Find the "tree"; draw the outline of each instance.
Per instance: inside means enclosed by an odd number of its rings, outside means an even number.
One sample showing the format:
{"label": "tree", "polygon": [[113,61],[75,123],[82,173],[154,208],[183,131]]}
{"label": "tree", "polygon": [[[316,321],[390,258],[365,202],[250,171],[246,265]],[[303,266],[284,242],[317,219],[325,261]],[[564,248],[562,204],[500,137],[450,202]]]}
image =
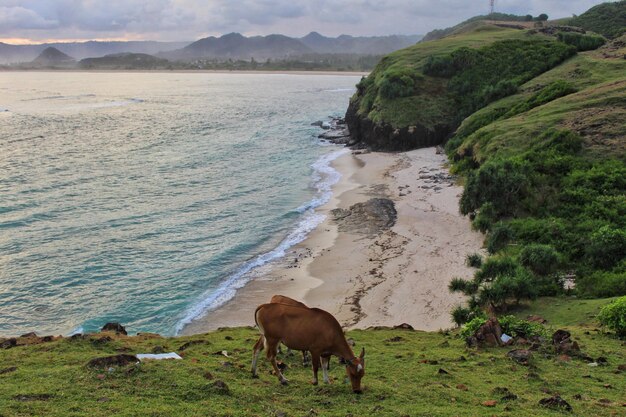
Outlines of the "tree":
{"label": "tree", "polygon": [[548,20],[549,16],[547,14],[543,13],[544,14],[540,14],[537,18],[538,21],[544,22]]}
{"label": "tree", "polygon": [[524,19],[525,21],[529,22],[533,20],[533,16],[529,14],[525,16]]}

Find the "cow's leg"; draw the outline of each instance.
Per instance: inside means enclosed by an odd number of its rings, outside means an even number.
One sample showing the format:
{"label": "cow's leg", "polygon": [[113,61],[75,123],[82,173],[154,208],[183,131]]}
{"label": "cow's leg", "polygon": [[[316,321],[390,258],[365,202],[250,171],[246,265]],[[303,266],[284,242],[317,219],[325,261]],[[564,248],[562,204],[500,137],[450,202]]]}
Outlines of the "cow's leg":
{"label": "cow's leg", "polygon": [[278,377],[281,384],[285,385],[289,382],[284,376],[278,367],[276,360],[277,345],[280,343],[280,339],[271,339],[265,338],[266,343],[267,357],[270,361],[273,367],[275,372]]}
{"label": "cow's leg", "polygon": [[253,350],[252,368],[251,370],[253,379],[254,378],[258,378],[257,369],[257,364],[258,358],[260,351],[262,351],[264,347],[264,342],[265,338],[262,334],[255,344]]}
{"label": "cow's leg", "polygon": [[323,357],[322,355],[321,359],[321,363],[324,383],[328,384],[330,383],[329,374],[328,376],[329,363],[330,357]]}
{"label": "cow's leg", "polygon": [[318,382],[318,370],[320,366],[320,356],[319,354],[315,352],[311,352],[312,363],[313,371],[313,379],[312,384],[317,386]]}
{"label": "cow's leg", "polygon": [[307,367],[310,363],[309,355],[308,351],[304,350],[305,351],[302,351],[303,358],[303,362],[302,362],[304,367]]}

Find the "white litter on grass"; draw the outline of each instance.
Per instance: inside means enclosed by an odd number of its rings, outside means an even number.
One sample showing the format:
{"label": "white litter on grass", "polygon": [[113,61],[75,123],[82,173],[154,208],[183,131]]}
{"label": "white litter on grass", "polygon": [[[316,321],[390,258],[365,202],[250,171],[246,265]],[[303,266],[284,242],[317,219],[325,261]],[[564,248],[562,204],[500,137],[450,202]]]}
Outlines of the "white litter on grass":
{"label": "white litter on grass", "polygon": [[504,343],[508,343],[512,338],[512,337],[508,335],[503,333],[501,336],[501,341]]}
{"label": "white litter on grass", "polygon": [[176,353],[174,352],[169,352],[171,353],[155,354],[137,354],[136,357],[140,360],[156,360],[171,359],[175,359],[179,360],[183,358]]}

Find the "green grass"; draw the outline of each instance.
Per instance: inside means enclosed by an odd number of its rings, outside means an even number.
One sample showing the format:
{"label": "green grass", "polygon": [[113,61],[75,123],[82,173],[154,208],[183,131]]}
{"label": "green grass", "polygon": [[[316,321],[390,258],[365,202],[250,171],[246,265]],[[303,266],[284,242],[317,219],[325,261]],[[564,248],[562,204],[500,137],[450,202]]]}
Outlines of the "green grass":
{"label": "green grass", "polygon": [[[281,357],[289,366],[286,375],[290,380],[289,386],[281,386],[270,372],[270,365],[263,357],[260,362],[259,379],[252,379],[249,371],[252,347],[258,332],[250,328],[227,329],[203,335],[175,338],[162,338],[158,336],[113,337],[112,341],[100,344],[94,342],[101,334],[82,340],[63,339],[48,343],[0,350],[0,370],[14,365],[18,370],[0,375],[0,415],[5,416],[278,416],[471,416],[488,415],[511,416],[557,416],[563,413],[539,407],[538,401],[557,392],[572,405],[575,415],[611,416],[622,413],[626,380],[623,374],[616,373],[617,365],[626,363],[626,354],[621,341],[594,330],[597,326],[592,317],[607,300],[579,300],[562,298],[538,300],[517,315],[539,314],[546,318],[551,330],[565,326],[581,346],[582,350],[593,358],[605,356],[609,366],[591,367],[581,360],[562,361],[547,353],[535,353],[530,367],[515,364],[505,356],[509,348],[468,349],[455,332],[445,333],[393,330],[350,331],[347,336],[355,340],[357,349],[366,348],[366,374],[363,380],[364,394],[355,396],[344,379],[345,371],[334,358],[331,363],[332,385],[310,386],[311,371],[302,367],[299,355]],[[191,340],[203,342],[185,349],[182,361],[152,361],[110,370],[91,370],[84,365],[92,358],[122,353],[147,353],[157,346],[163,346],[166,351],[179,351],[180,346]],[[506,388],[520,398],[510,401],[502,401],[498,387]],[[50,394],[47,400],[19,401],[16,396]],[[223,393],[213,385],[217,379],[223,381],[229,386],[229,393]],[[492,408],[481,405],[487,399],[499,402]],[[215,353],[227,350],[229,358]],[[449,374],[439,374],[440,367]]]}
{"label": "green grass", "polygon": [[563,296],[565,297],[546,297],[530,302],[526,305],[514,310],[515,314],[519,317],[525,319],[531,314],[538,315],[547,320],[547,326],[553,326],[557,325],[578,330],[581,328],[590,328],[597,329],[599,324],[595,320],[595,319],[603,306],[618,298],[617,297],[602,299],[579,299]]}

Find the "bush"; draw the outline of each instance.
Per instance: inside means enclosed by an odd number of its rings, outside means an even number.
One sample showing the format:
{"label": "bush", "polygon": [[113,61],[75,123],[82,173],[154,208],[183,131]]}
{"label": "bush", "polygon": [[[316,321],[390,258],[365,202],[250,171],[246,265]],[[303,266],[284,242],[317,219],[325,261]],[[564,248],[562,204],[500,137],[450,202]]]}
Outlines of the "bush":
{"label": "bush", "polygon": [[494,254],[500,250],[504,248],[512,241],[514,236],[512,229],[508,224],[504,223],[499,223],[494,227],[493,227],[487,238],[487,249],[490,254]]}
{"label": "bush", "polygon": [[520,261],[522,265],[528,268],[535,274],[544,276],[555,272],[559,267],[560,259],[560,255],[552,246],[543,244],[529,244],[531,245],[524,246],[520,253]]}
{"label": "bush", "polygon": [[571,45],[576,47],[578,51],[583,51],[594,50],[602,46],[606,41],[604,37],[593,35],[588,35],[572,32],[560,32],[557,36],[558,40],[566,44]]}
{"label": "bush", "polygon": [[454,323],[458,326],[460,326],[477,317],[483,318],[485,315],[483,311],[475,308],[473,309],[461,306],[457,306],[451,313],[452,318]]}
{"label": "bush", "polygon": [[387,69],[378,82],[379,92],[382,98],[391,99],[410,96],[415,94],[416,84],[420,77],[421,76],[414,71],[409,69],[403,69],[399,70],[395,69]]}
{"label": "bush", "polygon": [[476,171],[469,173],[464,191],[461,197],[460,207],[463,214],[467,214],[478,209],[485,203],[491,203],[496,218],[514,214],[520,202],[526,195],[529,183],[529,166],[527,162],[516,158],[494,159],[488,161]]}
{"label": "bush", "polygon": [[612,272],[602,271],[597,271],[577,277],[576,282],[576,291],[581,295],[586,297],[601,298],[626,295],[626,268],[623,269],[617,268],[617,270]]}
{"label": "bush", "polygon": [[477,284],[475,282],[467,280],[460,278],[453,278],[449,284],[448,288],[450,292],[460,292],[468,296],[475,294],[478,288]]}
{"label": "bush", "polygon": [[538,323],[520,319],[512,315],[508,315],[497,318],[502,328],[503,332],[513,337],[519,337],[527,339],[535,337],[548,337],[548,331],[544,326]]}
{"label": "bush", "polygon": [[471,253],[473,254],[468,254],[466,257],[466,265],[470,267],[476,268],[480,268],[482,265],[482,257],[480,254],[476,253]]}
{"label": "bush", "polygon": [[626,229],[622,228],[617,228],[606,225],[601,227],[591,235],[591,240],[587,249],[587,257],[592,264],[603,269],[610,269],[624,258],[626,251]]}
{"label": "bush", "polygon": [[466,339],[474,335],[479,328],[487,321],[487,317],[475,317],[469,321],[464,324],[460,333],[463,338]]}
{"label": "bush", "polygon": [[480,270],[475,273],[475,278],[479,283],[491,281],[498,277],[508,275],[514,275],[521,265],[513,258],[508,256],[502,257],[489,257],[483,264]]}
{"label": "bush", "polygon": [[598,319],[601,324],[616,332],[617,336],[621,338],[626,338],[626,296],[618,299],[603,307],[598,315]]}

